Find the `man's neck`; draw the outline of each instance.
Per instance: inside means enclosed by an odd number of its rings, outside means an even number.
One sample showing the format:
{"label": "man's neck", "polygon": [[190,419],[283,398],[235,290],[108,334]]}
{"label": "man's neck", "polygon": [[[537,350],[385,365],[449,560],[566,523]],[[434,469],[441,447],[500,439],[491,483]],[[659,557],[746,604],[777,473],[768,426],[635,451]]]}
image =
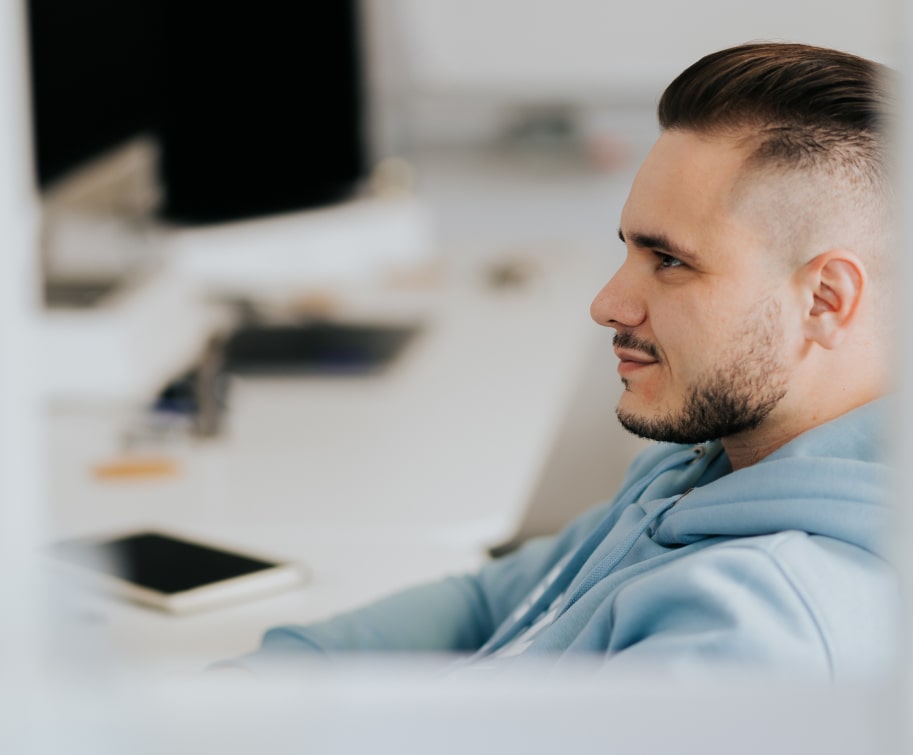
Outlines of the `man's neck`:
{"label": "man's neck", "polygon": [[760,461],[799,435],[805,430],[788,435],[780,435],[762,440],[753,437],[753,432],[742,433],[722,439],[722,443],[734,471],[747,467]]}
{"label": "man's neck", "polygon": [[772,415],[756,429],[725,437],[721,441],[734,471],[757,463],[803,433],[828,422],[879,397],[878,392],[858,398],[857,402],[848,402],[829,409],[800,415],[783,411],[779,417]]}

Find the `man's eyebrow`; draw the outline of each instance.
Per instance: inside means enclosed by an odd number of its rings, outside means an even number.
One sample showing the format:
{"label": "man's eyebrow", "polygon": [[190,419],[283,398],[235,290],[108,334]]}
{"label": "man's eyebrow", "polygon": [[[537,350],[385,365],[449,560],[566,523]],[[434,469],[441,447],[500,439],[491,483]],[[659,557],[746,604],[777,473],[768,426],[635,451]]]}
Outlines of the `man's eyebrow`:
{"label": "man's eyebrow", "polygon": [[627,235],[619,228],[618,233],[619,239],[626,244],[629,240],[635,247],[653,250],[670,255],[687,263],[694,263],[700,258],[696,253],[672,241],[663,234],[652,234],[632,232]]}

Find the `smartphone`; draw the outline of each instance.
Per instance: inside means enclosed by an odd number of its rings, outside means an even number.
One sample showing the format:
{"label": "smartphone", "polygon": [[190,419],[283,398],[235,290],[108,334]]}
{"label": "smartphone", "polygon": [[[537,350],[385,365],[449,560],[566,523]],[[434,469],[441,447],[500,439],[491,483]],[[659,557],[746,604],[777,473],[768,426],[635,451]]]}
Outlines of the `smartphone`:
{"label": "smartphone", "polygon": [[51,549],[52,558],[69,566],[69,571],[121,597],[169,612],[182,613],[210,608],[289,587],[303,581],[304,571],[300,565],[270,559],[164,531],[144,530],[114,536],[73,539],[55,543]]}

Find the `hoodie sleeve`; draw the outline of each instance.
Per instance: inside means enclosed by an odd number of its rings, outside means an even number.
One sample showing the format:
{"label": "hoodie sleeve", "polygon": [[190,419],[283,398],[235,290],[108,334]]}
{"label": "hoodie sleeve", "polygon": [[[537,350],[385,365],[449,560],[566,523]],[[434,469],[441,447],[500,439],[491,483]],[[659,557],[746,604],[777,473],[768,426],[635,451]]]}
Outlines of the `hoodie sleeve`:
{"label": "hoodie sleeve", "polygon": [[599,507],[579,518],[559,536],[532,540],[512,554],[489,562],[477,574],[452,577],[397,593],[361,608],[314,624],[281,626],[268,630],[258,651],[218,666],[240,666],[256,673],[286,672],[297,657],[309,662],[316,655],[363,652],[371,653],[388,652],[467,653],[479,648],[517,605],[567,552],[589,532],[594,522],[606,515],[606,507]]}

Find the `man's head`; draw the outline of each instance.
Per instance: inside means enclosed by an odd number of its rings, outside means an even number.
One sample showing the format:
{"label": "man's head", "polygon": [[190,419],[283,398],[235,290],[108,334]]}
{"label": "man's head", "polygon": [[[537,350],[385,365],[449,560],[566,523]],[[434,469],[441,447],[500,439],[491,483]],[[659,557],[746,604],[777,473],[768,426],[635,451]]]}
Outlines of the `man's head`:
{"label": "man's head", "polygon": [[661,440],[691,443],[722,436],[734,463],[763,456],[796,435],[886,391],[891,259],[894,243],[886,122],[890,116],[884,68],[841,52],[790,44],[750,44],[711,54],[688,68],[667,88],[658,106],[662,134],[638,173],[622,215],[620,235],[627,248],[627,261],[592,303],[595,321],[615,328],[619,370],[626,387],[617,410],[623,424],[636,433]]}

